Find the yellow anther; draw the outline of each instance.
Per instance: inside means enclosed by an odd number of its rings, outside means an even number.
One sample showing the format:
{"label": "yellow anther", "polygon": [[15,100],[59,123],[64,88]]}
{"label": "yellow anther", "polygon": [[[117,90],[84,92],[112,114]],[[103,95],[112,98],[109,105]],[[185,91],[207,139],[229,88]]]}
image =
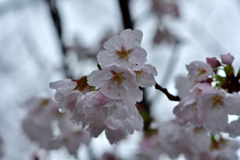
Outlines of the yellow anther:
{"label": "yellow anther", "polygon": [[207,71],[204,69],[202,69],[198,68],[198,76],[199,76],[206,73]]}
{"label": "yellow anther", "polygon": [[114,85],[116,81],[117,85],[118,83],[118,87],[124,80],[124,76],[123,78],[122,73],[116,73],[111,79]]}
{"label": "yellow anther", "polygon": [[213,101],[212,108],[216,108],[220,109],[220,107],[218,107],[220,106],[216,107],[217,105],[223,105],[222,97],[218,95],[216,95],[213,99]]}
{"label": "yellow anther", "polygon": [[127,50],[123,47],[122,46],[121,50],[116,52],[117,55],[121,58],[130,58],[128,56],[131,50]]}
{"label": "yellow anther", "polygon": [[193,109],[196,110],[197,110],[197,106],[196,108],[197,103],[195,101],[192,106]]}
{"label": "yellow anther", "polygon": [[[136,78],[139,79],[143,79],[141,78],[145,76],[141,73],[143,73],[143,69],[139,70],[141,71],[134,71],[136,74]],[[138,82],[139,82],[139,81],[138,80]]]}

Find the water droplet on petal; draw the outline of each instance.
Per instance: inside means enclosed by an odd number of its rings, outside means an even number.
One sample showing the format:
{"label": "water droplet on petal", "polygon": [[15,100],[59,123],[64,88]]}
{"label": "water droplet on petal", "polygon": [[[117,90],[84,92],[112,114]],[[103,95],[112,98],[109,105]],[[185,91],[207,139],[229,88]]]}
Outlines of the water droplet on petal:
{"label": "water droplet on petal", "polygon": [[103,47],[106,48],[107,46],[106,42],[105,44],[104,42]]}
{"label": "water droplet on petal", "polygon": [[134,35],[134,33],[131,33],[132,38]]}
{"label": "water droplet on petal", "polygon": [[129,87],[126,85],[124,85],[124,88],[127,90],[129,90]]}
{"label": "water droplet on petal", "polygon": [[62,87],[58,87],[57,90],[62,90]]}
{"label": "water droplet on petal", "polygon": [[62,108],[59,108],[59,112],[61,113],[65,113],[64,112]]}
{"label": "water droplet on petal", "polygon": [[134,40],[134,44],[136,45],[140,45],[141,42],[138,40]]}

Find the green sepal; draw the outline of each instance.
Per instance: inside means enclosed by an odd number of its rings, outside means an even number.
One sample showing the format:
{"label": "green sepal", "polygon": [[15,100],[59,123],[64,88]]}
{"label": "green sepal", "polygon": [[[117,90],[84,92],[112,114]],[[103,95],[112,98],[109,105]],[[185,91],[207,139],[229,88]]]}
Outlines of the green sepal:
{"label": "green sepal", "polygon": [[100,64],[98,62],[97,66],[99,70],[102,70]]}
{"label": "green sepal", "polygon": [[222,86],[226,81],[226,77],[223,77],[217,74],[216,73],[214,78],[216,83],[217,83],[216,86],[220,88],[222,87]]}
{"label": "green sepal", "polygon": [[231,77],[234,76],[234,69],[231,65],[227,65],[224,67],[224,71],[225,71],[227,77]]}

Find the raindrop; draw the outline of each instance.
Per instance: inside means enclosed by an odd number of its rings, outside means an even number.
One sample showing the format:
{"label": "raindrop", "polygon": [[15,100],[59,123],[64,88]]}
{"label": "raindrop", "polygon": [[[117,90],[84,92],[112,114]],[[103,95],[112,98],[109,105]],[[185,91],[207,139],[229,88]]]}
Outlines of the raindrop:
{"label": "raindrop", "polygon": [[131,33],[132,38],[134,35],[134,33]]}
{"label": "raindrop", "polygon": [[59,112],[61,113],[65,113],[64,112],[62,108],[59,108]]}
{"label": "raindrop", "polygon": [[124,85],[124,88],[127,90],[129,90],[129,87],[126,85]]}
{"label": "raindrop", "polygon": [[134,44],[136,45],[140,45],[140,41],[138,40],[134,40]]}
{"label": "raindrop", "polygon": [[62,90],[62,87],[58,87],[57,90]]}

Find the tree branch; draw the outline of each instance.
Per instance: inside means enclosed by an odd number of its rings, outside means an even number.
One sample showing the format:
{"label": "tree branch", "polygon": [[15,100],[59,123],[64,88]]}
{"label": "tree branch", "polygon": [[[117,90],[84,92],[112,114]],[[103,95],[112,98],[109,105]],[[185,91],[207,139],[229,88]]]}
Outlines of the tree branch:
{"label": "tree branch", "polygon": [[63,63],[64,73],[65,71],[65,76],[68,78],[72,78],[72,76],[70,72],[69,67],[66,61],[67,50],[65,44],[64,46],[64,42],[62,38],[62,25],[60,15],[58,9],[56,5],[56,0],[45,0],[47,3],[49,7],[50,15],[51,13],[51,18],[54,24],[55,30],[56,30],[59,41],[60,46],[62,51]]}
{"label": "tree branch", "polygon": [[123,20],[124,28],[127,29],[129,28],[132,29],[134,28],[132,20],[130,15],[129,6],[128,7],[129,3],[129,0],[119,0],[119,5],[120,7]]}
{"label": "tree branch", "polygon": [[156,82],[155,87],[156,89],[161,91],[162,92],[167,96],[169,100],[174,101],[180,101],[181,100],[179,96],[175,96],[169,93],[167,89],[162,87],[158,84]]}

